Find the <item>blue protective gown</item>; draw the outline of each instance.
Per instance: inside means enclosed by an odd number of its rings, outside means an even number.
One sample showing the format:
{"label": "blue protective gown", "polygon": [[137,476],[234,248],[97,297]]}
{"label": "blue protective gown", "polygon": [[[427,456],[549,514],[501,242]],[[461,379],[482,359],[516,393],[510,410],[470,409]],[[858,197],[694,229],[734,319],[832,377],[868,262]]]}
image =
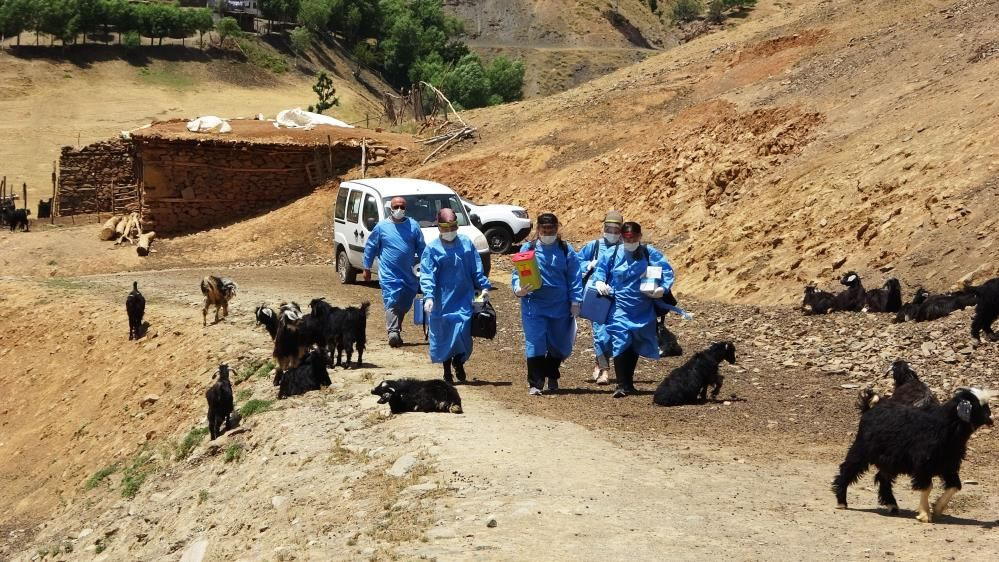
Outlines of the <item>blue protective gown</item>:
{"label": "blue protective gown", "polygon": [[[591,321],[593,341],[593,346],[595,354],[609,357],[613,356],[610,342],[610,337],[607,333],[606,324]],[[600,256],[610,248],[611,250],[618,245],[612,245],[608,244],[605,238],[602,237],[591,241],[584,245],[578,253],[580,260],[584,264],[594,260],[598,260]],[[592,286],[594,282],[592,274],[587,280],[586,287]],[[582,269],[585,275],[585,264]]]}
{"label": "blue protective gown", "polygon": [[385,309],[391,308],[403,313],[409,310],[419,289],[419,280],[413,270],[413,266],[423,253],[426,246],[424,236],[418,223],[409,217],[399,224],[388,218],[379,222],[371,232],[364,249],[363,268],[370,269],[376,257],[380,259],[378,273]]}
{"label": "blue protective gown", "polygon": [[428,244],[422,256],[421,265],[420,286],[426,298],[433,298],[434,306],[429,316],[429,351],[432,362],[439,363],[456,356],[462,356],[462,362],[467,361],[472,354],[471,320],[473,299],[477,290],[493,288],[483,272],[481,260],[471,240],[466,236],[459,234],[455,241],[450,243],[437,239]]}
{"label": "blue protective gown", "polygon": [[[649,245],[643,245],[645,251],[628,252],[619,246],[616,252],[612,249],[602,254],[591,278],[592,282],[603,281],[614,290],[614,300],[606,329],[611,341],[612,354],[615,358],[630,347],[641,356],[656,359],[660,357],[656,335],[656,317],[653,300],[640,291],[640,284],[648,265],[662,266],[662,288],[669,290],[674,282],[674,274],[670,264],[661,252]],[[636,261],[634,254],[642,254]]]}
{"label": "blue protective gown", "polygon": [[[560,242],[549,245],[537,243],[534,249],[542,284],[542,288],[536,289],[521,299],[521,314],[525,340],[525,354],[527,358],[542,357],[547,354],[560,359],[567,358],[571,353],[576,334],[576,325],[571,313],[571,304],[582,302],[583,292],[579,259],[573,248],[567,242],[564,252]],[[519,274],[515,267],[512,276],[512,288],[514,292],[520,290]],[[521,251],[527,251],[532,247],[530,243],[521,246]]]}

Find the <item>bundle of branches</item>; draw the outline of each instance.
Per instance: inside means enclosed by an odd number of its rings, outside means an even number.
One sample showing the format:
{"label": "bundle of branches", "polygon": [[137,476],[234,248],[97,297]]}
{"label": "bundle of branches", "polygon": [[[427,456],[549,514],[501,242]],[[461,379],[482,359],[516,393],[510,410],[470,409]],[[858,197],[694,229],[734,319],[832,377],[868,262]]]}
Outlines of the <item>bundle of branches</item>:
{"label": "bundle of branches", "polygon": [[[423,165],[454,141],[472,137],[476,133],[476,129],[465,123],[446,96],[437,88],[426,82],[419,83],[431,90],[435,96],[433,110],[426,120],[420,131],[421,134],[428,129],[436,128],[431,137],[419,140],[423,144],[427,145],[434,144],[441,144],[423,160]],[[447,107],[458,121],[458,123],[451,122]],[[443,109],[443,119],[437,118],[440,109]]]}
{"label": "bundle of branches", "polygon": [[116,240],[115,244],[129,243],[137,245],[137,254],[145,257],[149,252],[149,247],[156,233],[152,231],[143,233],[138,212],[134,212],[128,215],[114,215],[103,226],[99,238],[104,241]]}

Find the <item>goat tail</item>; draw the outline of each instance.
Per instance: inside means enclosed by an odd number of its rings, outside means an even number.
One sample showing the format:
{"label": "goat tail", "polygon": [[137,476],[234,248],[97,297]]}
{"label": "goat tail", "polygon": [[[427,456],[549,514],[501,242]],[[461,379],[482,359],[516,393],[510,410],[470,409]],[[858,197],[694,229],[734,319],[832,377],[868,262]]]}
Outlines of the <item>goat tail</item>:
{"label": "goat tail", "polygon": [[363,301],[360,306],[360,309],[365,316],[367,316],[369,309],[370,305],[370,301]]}
{"label": "goat tail", "polygon": [[862,414],[866,412],[876,405],[880,400],[880,396],[878,396],[872,388],[866,388],[857,395],[856,406],[860,413]]}

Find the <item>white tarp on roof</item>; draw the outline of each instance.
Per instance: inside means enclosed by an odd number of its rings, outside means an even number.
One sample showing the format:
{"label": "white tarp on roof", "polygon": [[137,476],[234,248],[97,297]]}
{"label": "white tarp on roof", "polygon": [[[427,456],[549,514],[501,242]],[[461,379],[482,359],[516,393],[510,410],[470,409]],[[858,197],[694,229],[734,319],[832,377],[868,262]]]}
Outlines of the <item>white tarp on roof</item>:
{"label": "white tarp on roof", "polygon": [[232,131],[231,125],[222,118],[215,116],[203,116],[190,120],[187,124],[187,129],[192,132],[210,132],[227,133]]}
{"label": "white tarp on roof", "polygon": [[285,110],[278,113],[275,124],[276,127],[298,128],[311,129],[318,125],[329,125],[348,128],[353,128],[353,126],[331,117],[321,114],[304,111],[300,108]]}

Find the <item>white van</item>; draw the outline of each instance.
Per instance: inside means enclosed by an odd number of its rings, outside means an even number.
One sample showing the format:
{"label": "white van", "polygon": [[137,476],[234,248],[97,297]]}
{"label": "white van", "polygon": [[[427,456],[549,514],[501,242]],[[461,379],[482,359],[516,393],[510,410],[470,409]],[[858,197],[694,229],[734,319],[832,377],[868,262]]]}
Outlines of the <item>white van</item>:
{"label": "white van", "polygon": [[[336,267],[340,281],[345,284],[355,283],[356,276],[363,268],[363,252],[368,235],[377,223],[388,216],[390,199],[402,196],[407,202],[406,216],[419,222],[427,244],[439,237],[439,232],[436,226],[436,215],[441,208],[451,208],[456,214],[459,226],[458,232],[470,238],[481,258],[484,272],[488,276],[491,264],[490,249],[485,236],[472,222],[479,220],[475,215],[469,216],[455,191],[444,185],[431,181],[406,178],[369,178],[342,182],[338,192],[334,212],[334,251]],[[372,268],[373,272],[377,271],[377,259]]]}

